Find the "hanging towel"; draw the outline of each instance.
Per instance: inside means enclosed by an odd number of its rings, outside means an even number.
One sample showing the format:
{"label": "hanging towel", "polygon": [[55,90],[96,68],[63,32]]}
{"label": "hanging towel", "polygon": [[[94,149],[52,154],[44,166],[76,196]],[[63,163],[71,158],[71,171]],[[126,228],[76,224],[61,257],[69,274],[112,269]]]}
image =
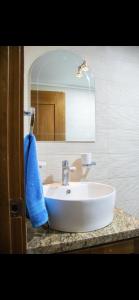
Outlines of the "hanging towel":
{"label": "hanging towel", "polygon": [[45,199],[43,193],[43,187],[41,181],[39,170],[37,154],[36,143],[36,139],[34,135],[32,134],[28,134],[24,139],[24,172],[25,176],[24,180],[25,188],[25,197],[26,201],[27,213],[29,217],[33,227],[39,227],[46,223],[48,220],[48,215],[45,203]]}

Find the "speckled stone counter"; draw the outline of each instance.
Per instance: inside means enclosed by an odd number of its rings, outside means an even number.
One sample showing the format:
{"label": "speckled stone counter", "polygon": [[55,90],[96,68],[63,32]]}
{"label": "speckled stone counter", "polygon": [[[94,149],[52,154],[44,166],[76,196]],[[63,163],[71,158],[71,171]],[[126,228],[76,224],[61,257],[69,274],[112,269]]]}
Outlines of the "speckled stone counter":
{"label": "speckled stone counter", "polygon": [[27,248],[27,254],[44,254],[61,253],[66,251],[70,251],[83,248],[100,245],[127,239],[135,237],[139,237],[139,220],[135,219],[134,217],[129,215],[120,209],[115,209],[113,222],[105,228],[90,232],[84,233],[67,233],[53,230],[49,229],[45,229],[41,228],[37,229],[32,228],[31,223],[27,220],[27,241],[28,239]]}

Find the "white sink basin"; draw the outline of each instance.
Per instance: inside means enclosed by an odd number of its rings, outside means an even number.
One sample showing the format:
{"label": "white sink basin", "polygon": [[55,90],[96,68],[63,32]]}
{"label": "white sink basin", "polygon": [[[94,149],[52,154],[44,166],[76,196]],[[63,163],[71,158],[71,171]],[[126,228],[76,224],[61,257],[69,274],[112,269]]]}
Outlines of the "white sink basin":
{"label": "white sink basin", "polygon": [[[113,218],[116,191],[113,187],[105,184],[90,182],[70,182],[68,187],[63,186],[59,183],[49,184],[43,186],[44,192],[46,199],[46,205],[48,210],[49,220],[49,224],[52,229],[68,232],[86,232],[99,229],[106,226],[112,222]],[[71,192],[67,194],[67,190],[70,190]]]}

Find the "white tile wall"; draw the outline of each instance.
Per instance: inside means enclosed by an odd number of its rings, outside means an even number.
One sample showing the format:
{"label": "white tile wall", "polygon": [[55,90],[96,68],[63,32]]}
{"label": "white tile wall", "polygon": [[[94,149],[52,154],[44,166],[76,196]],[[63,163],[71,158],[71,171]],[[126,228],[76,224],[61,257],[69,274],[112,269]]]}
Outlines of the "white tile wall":
{"label": "white tile wall", "polygon": [[[77,171],[71,175],[71,180],[90,180],[107,183],[111,184],[116,187],[117,195],[116,206],[121,208],[139,218],[139,47],[137,46],[81,46],[65,46],[64,48],[75,51],[86,58],[95,76],[96,82],[96,143],[38,143],[38,156],[39,160],[46,160],[47,166],[40,170],[43,182],[61,181],[61,163],[63,159],[68,159],[70,163],[77,166]],[[25,108],[29,107],[28,98],[28,83],[29,79],[28,74],[30,66],[35,59],[47,51],[58,47],[36,46],[25,46],[25,88],[24,92],[25,98]],[[80,152],[92,152],[93,158],[97,164],[84,174],[84,170],[81,169],[80,160]],[[25,119],[25,133],[28,133],[28,128],[27,119]]]}

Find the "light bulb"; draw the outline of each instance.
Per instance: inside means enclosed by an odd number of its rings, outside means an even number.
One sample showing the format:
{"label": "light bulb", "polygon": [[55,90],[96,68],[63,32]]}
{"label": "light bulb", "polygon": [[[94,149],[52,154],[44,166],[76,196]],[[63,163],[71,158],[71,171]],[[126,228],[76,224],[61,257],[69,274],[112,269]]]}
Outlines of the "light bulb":
{"label": "light bulb", "polygon": [[78,71],[77,73],[76,71],[76,76],[77,78],[81,78],[83,76],[82,73],[83,72]]}
{"label": "light bulb", "polygon": [[89,70],[89,69],[87,65],[86,61],[83,61],[82,68],[83,72],[84,70],[85,72]]}
{"label": "light bulb", "polygon": [[85,60],[84,60],[82,64],[78,67],[78,69],[76,73],[76,77],[80,78],[83,77],[83,73],[81,72],[87,72],[89,69]]}

